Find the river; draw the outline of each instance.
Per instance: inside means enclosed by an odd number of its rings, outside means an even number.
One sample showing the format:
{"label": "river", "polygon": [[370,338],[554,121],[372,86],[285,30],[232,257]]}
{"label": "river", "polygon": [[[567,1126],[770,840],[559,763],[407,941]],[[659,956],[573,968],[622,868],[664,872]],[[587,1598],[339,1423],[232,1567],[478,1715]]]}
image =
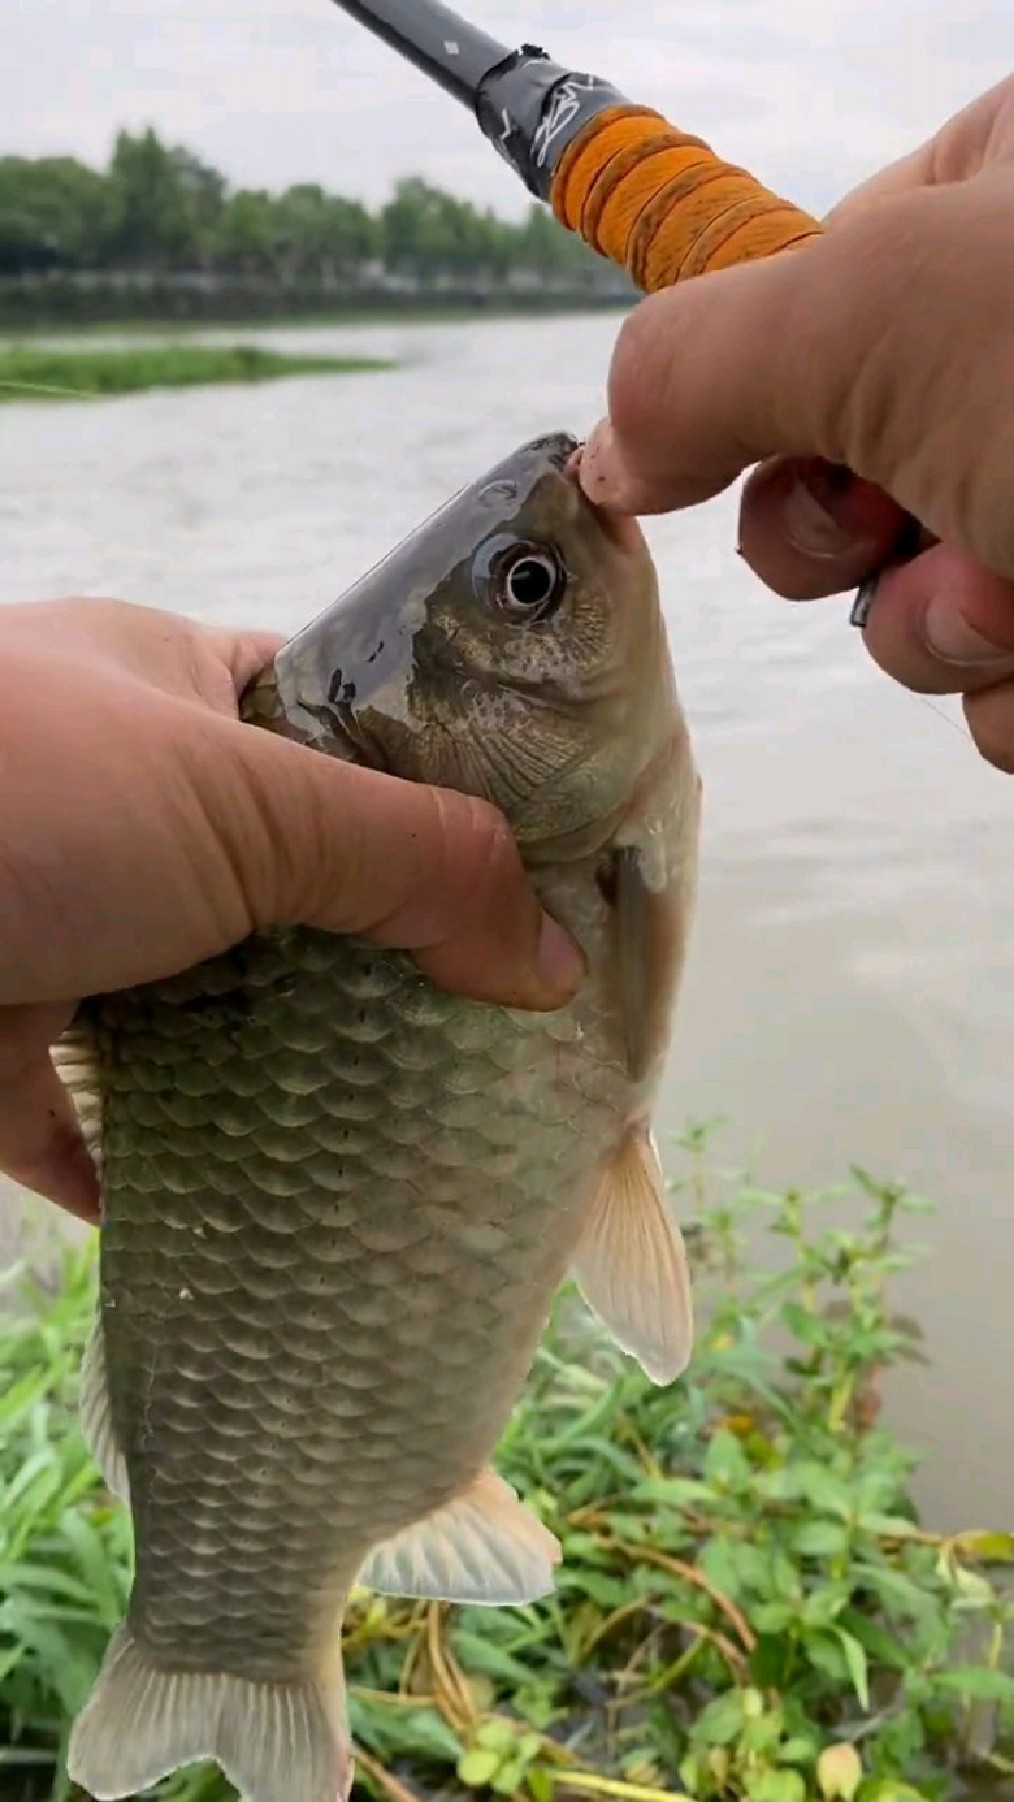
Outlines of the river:
{"label": "river", "polygon": [[[955,706],[897,690],[868,663],[843,601],[795,608],[768,595],[734,556],[734,501],[729,496],[689,516],[649,523],[682,692],[705,781],[705,828],[699,909],[665,1102],[662,1139],[688,1116],[726,1116],[722,1161],[748,1157],[765,1182],[835,1183],[853,1160],[929,1195],[939,1212],[914,1224],[931,1255],[901,1292],[926,1329],[931,1366],[904,1372],[890,1387],[890,1414],[927,1456],[918,1487],[926,1514],[938,1525],[1011,1524],[1014,1214],[1011,1180],[1012,1095],[1007,1067],[1014,904],[1011,822],[1014,787],[976,757]],[[595,318],[241,333],[279,348],[396,355],[401,366],[391,373],[159,394],[84,405],[5,406],[0,414],[0,600],[87,592],[115,594],[221,621],[297,627],[453,491],[521,439],[547,429],[587,430],[599,410],[615,319]]]}

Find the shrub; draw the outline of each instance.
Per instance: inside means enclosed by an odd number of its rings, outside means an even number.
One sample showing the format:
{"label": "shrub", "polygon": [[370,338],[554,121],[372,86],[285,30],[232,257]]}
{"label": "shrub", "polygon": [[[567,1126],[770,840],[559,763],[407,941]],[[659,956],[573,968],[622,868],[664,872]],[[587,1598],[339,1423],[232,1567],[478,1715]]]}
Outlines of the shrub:
{"label": "shrub", "polygon": [[[1012,1611],[1000,1583],[1014,1559],[1014,1533],[980,1529],[944,1537],[921,1525],[909,1490],[916,1459],[879,1420],[879,1384],[899,1358],[919,1356],[917,1331],[889,1311],[888,1283],[912,1258],[898,1243],[899,1222],[922,1203],[856,1169],[850,1191],[773,1194],[705,1172],[706,1130],[693,1127],[681,1142],[689,1166],[675,1187],[695,1266],[701,1316],[698,1350],[687,1378],[659,1391],[592,1326],[574,1295],[564,1292],[498,1455],[498,1465],[565,1544],[556,1595],[536,1607],[507,1611],[406,1604],[356,1591],[346,1621],[346,1660],[362,1790],[396,1802],[494,1793],[543,1802],[585,1797],[651,1802],[682,1795],[708,1802],[941,1802],[979,1781],[994,1799],[1013,1776],[1014,1685],[1007,1650]],[[67,1257],[60,1291],[28,1290],[29,1307],[0,1336],[0,1792],[8,1802],[67,1802],[62,1756],[70,1721],[86,1695],[130,1584],[129,1520],[106,1496],[76,1433],[77,1370],[94,1300],[93,1252]],[[159,1786],[159,1802],[227,1802],[232,1793],[215,1771],[196,1767]],[[848,1229],[821,1222],[830,1203]]]}

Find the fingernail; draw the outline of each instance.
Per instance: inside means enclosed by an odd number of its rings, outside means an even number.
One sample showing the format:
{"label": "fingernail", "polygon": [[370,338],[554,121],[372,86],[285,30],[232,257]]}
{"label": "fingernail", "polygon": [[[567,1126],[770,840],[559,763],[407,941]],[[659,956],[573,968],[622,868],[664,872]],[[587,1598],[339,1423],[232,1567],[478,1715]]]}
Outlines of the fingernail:
{"label": "fingernail", "polygon": [[1014,660],[1014,651],[996,645],[970,626],[945,595],[937,595],[928,604],[923,627],[925,641],[932,654],[942,662],[957,665],[1011,664]]}
{"label": "fingernail", "polygon": [[578,474],[580,485],[590,500],[597,505],[624,510],[626,485],[621,471],[618,467],[614,432],[610,423],[605,420],[598,423],[589,435],[582,450]]}
{"label": "fingernail", "polygon": [[567,931],[551,916],[544,914],[536,957],[536,968],[541,981],[550,992],[566,1000],[577,990],[585,974],[585,961],[582,953]]}
{"label": "fingernail", "polygon": [[807,557],[825,560],[838,558],[847,552],[854,552],[857,546],[856,532],[840,523],[835,516],[836,504],[852,485],[851,471],[834,465],[815,463],[798,471],[783,503],[783,519],[786,535],[794,548]]}
{"label": "fingernail", "polygon": [[874,600],[879,579],[877,575],[872,575],[864,580],[857,590],[849,617],[851,625],[860,629],[865,628]]}

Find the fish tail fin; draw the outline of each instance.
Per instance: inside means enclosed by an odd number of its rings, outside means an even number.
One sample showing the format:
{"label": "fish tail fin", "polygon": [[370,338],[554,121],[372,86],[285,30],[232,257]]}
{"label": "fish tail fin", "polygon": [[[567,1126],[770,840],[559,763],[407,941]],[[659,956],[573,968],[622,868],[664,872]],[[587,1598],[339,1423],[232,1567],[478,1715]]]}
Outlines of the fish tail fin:
{"label": "fish tail fin", "polygon": [[100,1802],[120,1802],[192,1763],[213,1759],[248,1802],[345,1802],[351,1790],[353,1770],[339,1657],[328,1662],[328,1684],[313,1675],[290,1682],[262,1682],[221,1674],[161,1669],[126,1625],[115,1633],[95,1689],[72,1730],[68,1756],[70,1778]]}

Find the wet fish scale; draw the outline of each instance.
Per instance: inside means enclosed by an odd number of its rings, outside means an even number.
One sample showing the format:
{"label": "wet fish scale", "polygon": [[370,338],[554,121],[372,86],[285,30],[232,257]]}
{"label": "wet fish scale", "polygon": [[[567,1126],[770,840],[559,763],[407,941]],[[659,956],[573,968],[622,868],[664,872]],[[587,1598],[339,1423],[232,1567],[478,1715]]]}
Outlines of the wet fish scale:
{"label": "wet fish scale", "polygon": [[[132,1498],[142,1530],[132,1623],[175,1668],[228,1668],[254,1678],[265,1669],[264,1649],[246,1644],[251,1607],[274,1649],[298,1663],[307,1643],[307,1597],[338,1567],[349,1582],[373,1539],[388,1536],[449,1499],[475,1475],[476,1444],[496,1441],[531,1349],[518,1335],[518,1314],[534,1280],[550,1294],[563,1258],[547,1257],[546,1170],[578,1189],[617,1128],[600,1095],[612,1061],[596,1051],[595,1032],[535,1016],[492,1013],[430,990],[406,961],[307,933],[285,935],[288,986],[278,990],[278,944],[257,940],[208,969],[203,998],[190,978],[104,1003],[100,1022],[106,1069],[104,1277],[119,1299],[104,1318],[115,1431],[125,1449],[142,1427],[160,1447],[157,1465],[145,1464]],[[587,1099],[555,1076],[560,1038],[599,1068]],[[221,1130],[234,1072],[240,1080],[248,1131],[223,1160]],[[135,1010],[144,1019],[148,1074],[142,1093],[115,1047],[133,1039]],[[195,1063],[215,1071],[219,1103],[211,1107],[184,1079]],[[357,1364],[335,1369],[333,1339],[360,1329]],[[363,1130],[363,1079],[382,1085],[386,1104]],[[286,1119],[278,1098],[287,1080],[316,1106]],[[478,1063],[465,1094],[457,1093],[462,1040]],[[259,1103],[246,1078],[252,1062],[273,1070]],[[455,1334],[434,1342],[435,1311],[454,1312]],[[133,1146],[146,1144],[145,1181],[137,1183]],[[277,1556],[280,1519],[298,1550]],[[327,1018],[329,1037],[322,1057],[312,1023]],[[408,1175],[423,1219],[404,1204]],[[241,985],[248,1001],[238,1015],[229,999]],[[218,1623],[195,1642],[195,1619]],[[278,1212],[279,1170],[291,1179]],[[489,1380],[460,1382],[479,1363]],[[367,1021],[353,1001],[371,995]],[[510,1281],[498,1259],[510,1244]],[[236,1437],[249,1449],[237,1466]],[[443,1451],[434,1475],[433,1440]]]}

